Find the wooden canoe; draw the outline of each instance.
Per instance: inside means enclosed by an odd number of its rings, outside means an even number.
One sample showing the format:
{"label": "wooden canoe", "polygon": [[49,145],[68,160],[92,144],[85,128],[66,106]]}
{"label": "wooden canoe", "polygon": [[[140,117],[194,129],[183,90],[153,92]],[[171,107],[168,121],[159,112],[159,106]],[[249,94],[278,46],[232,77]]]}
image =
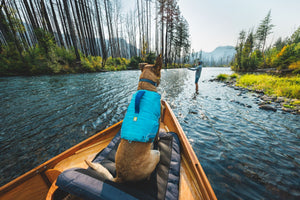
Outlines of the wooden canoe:
{"label": "wooden canoe", "polygon": [[[51,199],[51,197],[56,188],[55,181],[59,174],[63,171],[70,168],[77,167],[88,168],[84,161],[85,159],[92,160],[96,154],[108,145],[111,140],[120,129],[121,127],[122,121],[121,121],[87,139],[37,167],[19,177],[0,188],[0,200],[32,200]],[[197,199],[217,199],[213,190],[196,156],[183,131],[179,123],[167,102],[161,101],[165,108],[162,113],[160,128],[177,133],[181,144],[181,159],[179,199],[190,199],[188,200]]]}

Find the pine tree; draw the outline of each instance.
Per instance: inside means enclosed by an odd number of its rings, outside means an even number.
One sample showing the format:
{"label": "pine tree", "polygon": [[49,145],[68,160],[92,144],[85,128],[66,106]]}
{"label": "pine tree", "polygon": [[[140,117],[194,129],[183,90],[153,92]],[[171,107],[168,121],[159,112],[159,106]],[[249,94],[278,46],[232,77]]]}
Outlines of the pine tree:
{"label": "pine tree", "polygon": [[267,15],[262,21],[259,26],[256,33],[256,37],[258,41],[258,42],[257,46],[259,50],[260,48],[263,53],[265,48],[267,36],[272,33],[271,31],[274,26],[275,25],[271,24],[271,10],[270,10]]}

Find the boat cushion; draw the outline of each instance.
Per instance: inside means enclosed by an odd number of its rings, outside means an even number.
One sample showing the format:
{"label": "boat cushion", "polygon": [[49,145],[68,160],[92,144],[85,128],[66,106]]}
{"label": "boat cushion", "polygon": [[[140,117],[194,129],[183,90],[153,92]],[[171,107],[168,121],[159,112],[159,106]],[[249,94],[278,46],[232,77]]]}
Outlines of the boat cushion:
{"label": "boat cushion", "polygon": [[[154,149],[159,149],[161,156],[160,161],[153,173],[151,175],[149,180],[146,180],[135,183],[117,183],[107,180],[105,180],[97,174],[97,172],[90,168],[86,169],[78,168],[69,169],[60,174],[56,183],[59,189],[85,199],[109,199],[113,200],[118,199],[132,200],[137,199],[151,200],[158,199],[178,199],[179,193],[180,163],[180,146],[178,138],[176,134],[171,132],[167,133],[163,132],[159,134],[159,141],[154,144]],[[120,139],[120,133],[118,133],[106,148],[99,153],[92,162],[99,162],[111,172],[115,177],[115,155]]]}
{"label": "boat cushion", "polygon": [[158,132],[159,126],[159,120],[161,113],[161,101],[160,103],[161,96],[156,92],[145,90],[140,90],[133,94],[133,95],[122,124],[121,131],[121,138],[131,141],[144,142],[152,142]]}

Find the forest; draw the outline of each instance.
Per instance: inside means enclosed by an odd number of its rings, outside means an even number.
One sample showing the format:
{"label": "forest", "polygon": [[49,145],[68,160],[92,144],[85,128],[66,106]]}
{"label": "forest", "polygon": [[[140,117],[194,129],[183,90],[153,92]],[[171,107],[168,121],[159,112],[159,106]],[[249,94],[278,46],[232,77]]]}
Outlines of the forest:
{"label": "forest", "polygon": [[134,8],[127,11],[123,9],[120,0],[25,0],[0,0],[0,76],[52,74],[94,72],[112,70],[137,69],[138,63],[143,62],[153,63],[156,55],[163,54],[165,67],[184,65],[187,60],[190,49],[189,30],[188,23],[182,15],[176,0],[136,0]]}
{"label": "forest", "polygon": [[239,34],[238,41],[236,47],[237,52],[233,61],[231,64],[233,70],[240,72],[251,72],[259,70],[264,71],[263,69],[268,69],[272,68],[271,72],[272,71],[281,74],[300,74],[300,26],[290,37],[284,38],[278,38],[277,41],[269,46],[266,45],[267,37],[272,33],[272,29],[274,26],[271,22],[271,9],[266,16],[261,22],[255,32],[253,27],[247,32],[243,29]]}

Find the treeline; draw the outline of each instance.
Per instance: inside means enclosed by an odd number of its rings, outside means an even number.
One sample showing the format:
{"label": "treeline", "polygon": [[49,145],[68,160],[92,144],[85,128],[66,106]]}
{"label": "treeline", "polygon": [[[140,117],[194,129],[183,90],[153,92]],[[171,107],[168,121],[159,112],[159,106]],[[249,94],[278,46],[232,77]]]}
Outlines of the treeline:
{"label": "treeline", "polygon": [[119,0],[24,0],[20,1],[12,0],[0,0],[0,75],[19,75],[84,72],[118,69],[137,68],[139,62],[149,61],[158,54],[162,54],[166,66],[175,63],[183,63],[190,47],[188,24],[181,14],[176,0],[136,0],[135,8],[125,13]]}
{"label": "treeline", "polygon": [[233,70],[238,71],[246,72],[251,71],[255,71],[259,69],[269,68],[273,68],[278,71],[285,72],[300,73],[300,27],[289,37],[284,39],[280,38],[273,44],[266,48],[266,41],[268,36],[272,33],[272,29],[274,26],[271,22],[271,11],[269,11],[267,15],[261,22],[256,31],[250,30],[247,34],[244,30],[240,32],[236,49],[237,52],[233,61],[231,64]]}

